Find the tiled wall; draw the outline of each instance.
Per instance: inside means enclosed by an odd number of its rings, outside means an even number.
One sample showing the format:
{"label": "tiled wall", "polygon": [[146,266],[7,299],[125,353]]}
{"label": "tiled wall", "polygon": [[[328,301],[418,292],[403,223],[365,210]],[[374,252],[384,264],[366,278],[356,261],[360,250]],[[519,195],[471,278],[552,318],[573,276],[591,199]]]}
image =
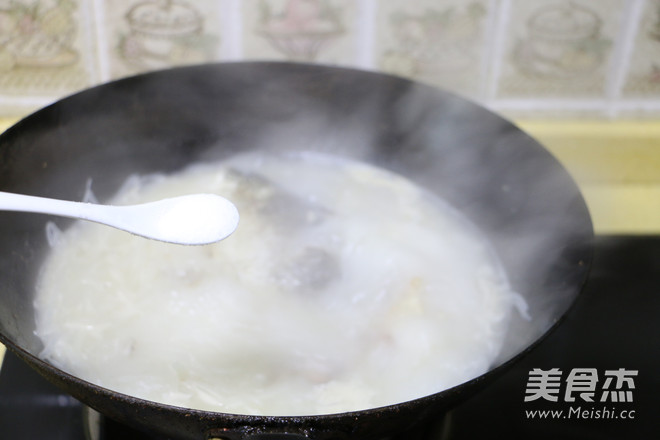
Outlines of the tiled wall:
{"label": "tiled wall", "polygon": [[543,118],[593,117],[601,118],[660,117],[660,0],[111,0],[0,0],[0,116],[19,116],[77,90],[127,75],[176,65],[214,61],[255,60],[289,60],[315,62],[391,72],[450,89],[477,100],[494,109],[514,117]]}

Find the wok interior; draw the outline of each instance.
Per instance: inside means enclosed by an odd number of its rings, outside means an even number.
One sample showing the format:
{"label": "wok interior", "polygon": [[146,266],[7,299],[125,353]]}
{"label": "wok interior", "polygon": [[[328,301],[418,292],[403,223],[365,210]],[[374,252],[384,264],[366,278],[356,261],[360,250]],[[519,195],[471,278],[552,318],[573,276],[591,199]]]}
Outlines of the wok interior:
{"label": "wok interior", "polygon": [[[71,200],[81,200],[89,179],[100,202],[109,198],[130,174],[175,171],[193,162],[218,160],[253,149],[276,151],[310,150],[339,155],[370,163],[401,174],[441,196],[467,215],[489,236],[504,265],[514,289],[528,300],[531,322],[516,316],[498,363],[502,363],[534,342],[565,312],[585,279],[589,258],[588,246],[592,232],[588,212],[574,183],[552,157],[520,130],[493,114],[458,97],[395,77],[343,69],[275,63],[241,63],[182,68],[139,76],[97,87],[66,99],[28,117],[0,137],[0,190]],[[63,229],[70,221],[38,215],[3,212],[0,218],[0,330],[4,343],[37,356],[43,346],[34,335],[33,287],[40,263],[47,248],[45,222],[53,221]]]}

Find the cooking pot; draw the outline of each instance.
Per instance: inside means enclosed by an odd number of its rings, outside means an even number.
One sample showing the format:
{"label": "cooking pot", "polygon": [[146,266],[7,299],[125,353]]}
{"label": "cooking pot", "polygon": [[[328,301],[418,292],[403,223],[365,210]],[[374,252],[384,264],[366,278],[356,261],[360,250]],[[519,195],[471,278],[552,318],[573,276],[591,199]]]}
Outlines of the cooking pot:
{"label": "cooking pot", "polygon": [[401,431],[436,416],[483,387],[540,341],[557,323],[578,294],[589,270],[593,232],[589,213],[575,183],[558,162],[534,140],[506,120],[463,98],[401,78],[351,69],[300,64],[255,62],[200,65],[144,74],[101,85],[66,98],[23,119],[0,136],[0,191],[81,201],[90,178],[98,200],[108,200],[129,175],[176,171],[194,162],[218,160],[257,148],[282,151],[302,148],[362,161],[398,173],[447,200],[477,225],[489,237],[506,270],[513,288],[527,299],[531,321],[514,314],[503,351],[488,373],[447,390],[393,405],[340,414],[281,417],[217,413],[163,405],[96,386],[38,359],[43,345],[35,335],[33,301],[35,278],[48,247],[46,229],[49,221],[64,229],[71,221],[42,215],[1,212],[0,220],[0,340],[38,372],[87,405],[116,420],[150,432],[183,439],[338,438],[380,438]]}

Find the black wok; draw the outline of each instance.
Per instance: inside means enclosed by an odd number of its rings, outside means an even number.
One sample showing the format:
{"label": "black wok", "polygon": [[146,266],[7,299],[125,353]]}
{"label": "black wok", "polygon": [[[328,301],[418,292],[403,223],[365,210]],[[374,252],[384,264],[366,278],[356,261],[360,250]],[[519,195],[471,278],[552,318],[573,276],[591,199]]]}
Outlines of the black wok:
{"label": "black wok", "polygon": [[558,321],[578,294],[591,262],[592,225],[585,203],[572,179],[547,151],[512,124],[477,105],[450,94],[400,78],[348,69],[284,63],[232,63],[187,67],[136,76],[96,87],[62,100],[27,117],[0,136],[0,190],[62,199],[81,200],[89,178],[100,201],[111,197],[125,178],[134,173],[173,172],[192,162],[218,160],[263,145],[271,149],[307,148],[360,160],[397,172],[440,195],[466,214],[489,236],[504,264],[514,288],[526,298],[533,320],[516,319],[512,322],[505,350],[489,373],[454,388],[401,404],[344,414],[292,417],[245,416],[192,410],[153,403],[98,387],[49,365],[37,357],[43,345],[35,336],[32,300],[35,277],[47,247],[45,225],[51,220],[64,229],[69,221],[35,214],[0,213],[0,340],[45,377],[91,407],[112,418],[144,430],[184,439],[228,438],[260,438],[266,434],[319,438],[376,438],[392,434],[438,414],[477,391],[539,341]]}

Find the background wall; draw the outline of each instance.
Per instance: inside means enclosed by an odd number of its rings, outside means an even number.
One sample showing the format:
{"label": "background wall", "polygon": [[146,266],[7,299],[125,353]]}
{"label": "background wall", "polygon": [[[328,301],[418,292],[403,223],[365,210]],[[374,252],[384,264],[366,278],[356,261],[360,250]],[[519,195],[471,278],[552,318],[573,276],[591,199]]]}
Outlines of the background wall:
{"label": "background wall", "polygon": [[315,62],[391,72],[457,91],[511,117],[542,118],[654,118],[660,115],[660,0],[187,0],[0,0],[0,116],[19,116],[77,90],[120,77],[159,68],[207,61],[260,60],[291,60]]}

